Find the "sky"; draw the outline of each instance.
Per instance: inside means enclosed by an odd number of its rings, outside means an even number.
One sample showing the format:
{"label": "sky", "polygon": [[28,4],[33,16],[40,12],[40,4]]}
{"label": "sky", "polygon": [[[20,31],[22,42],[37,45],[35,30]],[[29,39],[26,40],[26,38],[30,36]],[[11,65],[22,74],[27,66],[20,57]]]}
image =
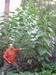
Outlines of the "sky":
{"label": "sky", "polygon": [[[15,10],[18,6],[19,8],[22,0],[10,0],[10,11],[15,11]],[[5,1],[6,0],[0,0],[0,17],[2,15],[4,11]]]}

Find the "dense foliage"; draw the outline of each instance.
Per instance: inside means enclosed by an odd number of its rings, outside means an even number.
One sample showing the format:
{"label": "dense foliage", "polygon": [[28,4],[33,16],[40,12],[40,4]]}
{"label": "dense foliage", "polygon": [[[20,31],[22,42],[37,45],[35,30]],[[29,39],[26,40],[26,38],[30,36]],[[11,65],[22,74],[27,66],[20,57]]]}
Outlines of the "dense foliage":
{"label": "dense foliage", "polygon": [[[3,17],[1,17],[0,22],[0,42],[1,46],[3,49],[4,51],[5,49],[8,45],[9,43],[13,43],[16,47],[20,47],[23,48],[23,49],[20,56],[25,58],[26,56],[26,58],[29,57],[35,57],[37,60],[42,66],[42,68],[44,68],[46,64],[45,60],[49,61],[48,58],[48,56],[52,55],[51,54],[51,50],[52,46],[51,48],[50,43],[53,39],[55,35],[55,33],[53,29],[52,23],[52,19],[53,17],[48,10],[44,9],[40,9],[35,6],[34,5],[32,1],[30,0],[29,1],[29,3],[28,1],[24,10],[24,8],[22,9],[17,8],[15,12],[14,13],[10,13],[9,15],[9,19],[7,23],[6,24],[5,26],[4,23]],[[43,75],[48,75],[49,72],[46,74],[43,73]]]}

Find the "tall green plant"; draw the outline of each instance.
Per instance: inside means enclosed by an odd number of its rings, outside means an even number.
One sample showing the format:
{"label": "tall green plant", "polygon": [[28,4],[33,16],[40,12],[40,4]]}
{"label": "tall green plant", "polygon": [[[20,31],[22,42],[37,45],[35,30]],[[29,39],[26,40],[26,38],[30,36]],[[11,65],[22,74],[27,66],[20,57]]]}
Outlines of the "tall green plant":
{"label": "tall green plant", "polygon": [[[35,6],[34,5],[31,0],[29,0],[29,3],[28,1],[25,9],[20,9],[18,8],[15,13],[12,13],[12,17],[10,12],[9,20],[7,24],[8,24],[7,29],[8,36],[9,36],[7,40],[3,40],[3,43],[4,45],[9,43],[13,43],[16,45],[14,46],[21,47],[25,50],[22,51],[24,56],[26,57],[28,54],[29,52],[29,55],[35,56],[36,53],[38,61],[42,63],[43,61],[46,57],[47,60],[47,55],[50,54],[51,49],[50,51],[50,45],[49,45],[53,38],[53,37],[55,34],[51,27],[51,24],[50,17],[53,16],[48,13],[50,12],[43,9],[40,10],[40,9]],[[3,22],[0,23],[1,25],[0,24],[1,30],[0,34],[1,32],[2,35],[2,39],[4,35],[5,36],[3,33],[3,30],[2,30],[5,26],[4,27]],[[35,55],[34,53],[35,51]]]}

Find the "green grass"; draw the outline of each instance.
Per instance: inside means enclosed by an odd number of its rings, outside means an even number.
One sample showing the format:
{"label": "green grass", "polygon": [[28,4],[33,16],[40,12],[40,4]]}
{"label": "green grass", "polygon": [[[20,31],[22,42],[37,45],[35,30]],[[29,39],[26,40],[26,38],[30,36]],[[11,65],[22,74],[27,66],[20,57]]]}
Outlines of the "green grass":
{"label": "green grass", "polygon": [[34,73],[26,72],[23,73],[23,72],[18,73],[8,72],[8,75],[34,75]]}
{"label": "green grass", "polygon": [[26,72],[14,73],[11,71],[10,72],[9,71],[7,75],[56,75],[56,73],[51,74],[51,72],[49,71],[44,71],[39,73],[35,72],[31,73],[32,72]]}

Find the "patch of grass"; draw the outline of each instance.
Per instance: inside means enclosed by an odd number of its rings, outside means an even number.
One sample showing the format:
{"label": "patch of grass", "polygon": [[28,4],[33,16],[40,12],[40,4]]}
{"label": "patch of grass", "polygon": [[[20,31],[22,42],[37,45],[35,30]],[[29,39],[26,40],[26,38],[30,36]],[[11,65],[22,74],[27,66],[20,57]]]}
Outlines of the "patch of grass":
{"label": "patch of grass", "polygon": [[46,71],[38,72],[40,73],[34,72],[32,73],[27,71],[25,72],[13,73],[15,72],[11,71],[7,73],[7,75],[56,75],[56,73],[53,73],[51,74],[51,71]]}
{"label": "patch of grass", "polygon": [[40,74],[36,72],[30,73],[32,72],[22,72],[18,73],[8,72],[8,74],[6,75],[38,75]]}

